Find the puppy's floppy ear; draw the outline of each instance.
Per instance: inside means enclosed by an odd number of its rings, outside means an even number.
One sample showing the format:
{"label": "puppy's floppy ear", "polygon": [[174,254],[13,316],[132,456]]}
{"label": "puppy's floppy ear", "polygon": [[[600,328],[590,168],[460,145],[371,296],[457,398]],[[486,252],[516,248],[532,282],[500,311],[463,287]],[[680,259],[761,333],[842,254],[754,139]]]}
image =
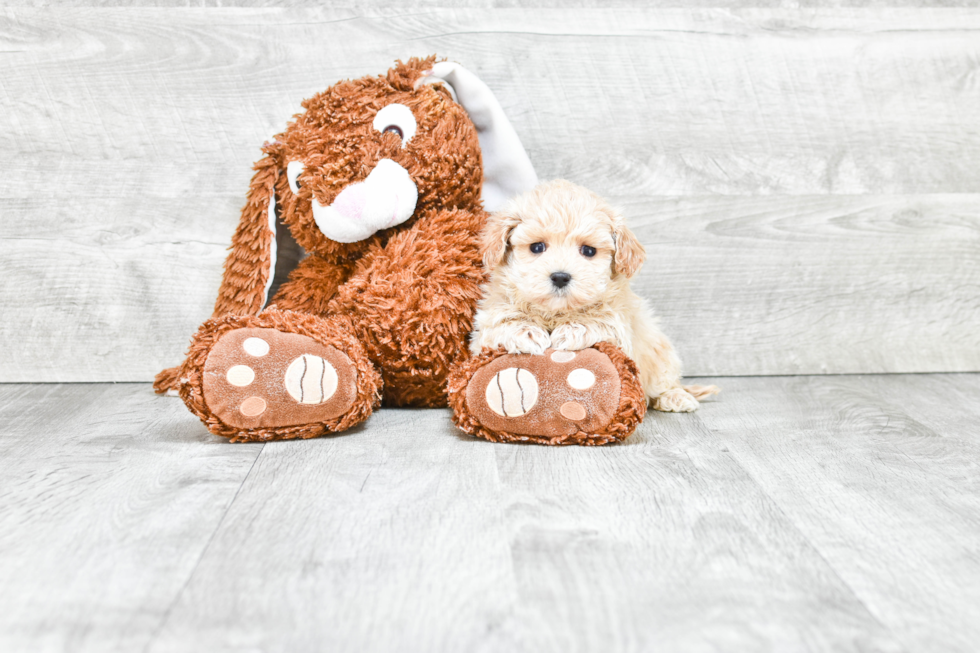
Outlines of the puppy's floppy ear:
{"label": "puppy's floppy ear", "polygon": [[645,249],[633,233],[626,225],[622,217],[617,215],[614,221],[613,233],[616,246],[614,257],[614,271],[628,278],[632,278],[642,265],[645,259]]}
{"label": "puppy's floppy ear", "polygon": [[254,172],[238,227],[233,237],[231,250],[225,262],[223,278],[215,305],[214,316],[233,314],[242,315],[257,314],[263,307],[267,300],[276,265],[276,224],[275,189],[281,170],[276,154],[277,144],[273,143],[262,147],[266,154],[254,166]]}
{"label": "puppy's floppy ear", "polygon": [[512,231],[520,222],[520,218],[515,213],[508,211],[502,211],[490,215],[487,221],[481,236],[484,269],[493,270],[503,262],[509,243],[509,238]]}

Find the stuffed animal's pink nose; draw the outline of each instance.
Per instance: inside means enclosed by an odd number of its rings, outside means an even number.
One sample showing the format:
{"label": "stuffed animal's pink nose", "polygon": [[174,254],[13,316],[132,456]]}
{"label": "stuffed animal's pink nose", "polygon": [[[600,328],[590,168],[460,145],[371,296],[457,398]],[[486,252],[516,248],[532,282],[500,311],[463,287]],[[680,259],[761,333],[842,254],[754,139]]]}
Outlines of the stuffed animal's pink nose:
{"label": "stuffed animal's pink nose", "polygon": [[355,222],[361,222],[364,209],[367,203],[368,197],[370,190],[366,184],[361,183],[349,186],[342,191],[336,198],[332,204],[333,208],[345,219]]}
{"label": "stuffed animal's pink nose", "polygon": [[314,196],[311,203],[315,222],[324,235],[337,242],[350,243],[364,240],[376,232],[403,223],[411,217],[415,209],[418,197],[418,188],[406,169],[391,159],[381,159],[364,181],[352,184],[341,191],[330,205],[322,206]]}

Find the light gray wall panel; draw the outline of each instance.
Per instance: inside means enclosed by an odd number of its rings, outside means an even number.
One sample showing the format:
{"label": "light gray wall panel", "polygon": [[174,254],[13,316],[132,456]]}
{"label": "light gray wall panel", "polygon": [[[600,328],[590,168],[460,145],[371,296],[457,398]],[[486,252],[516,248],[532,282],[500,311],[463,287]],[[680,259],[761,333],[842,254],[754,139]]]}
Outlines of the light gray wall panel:
{"label": "light gray wall panel", "polygon": [[518,8],[568,9],[587,8],[685,8],[701,6],[715,8],[770,7],[774,8],[857,7],[977,7],[977,0],[713,0],[453,0],[294,0],[2,0],[0,6],[26,7],[154,7],[193,8],[236,7],[263,8],[296,8],[323,7],[356,9],[360,12],[371,11],[399,12],[409,10],[449,8],[489,9]]}
{"label": "light gray wall panel", "polygon": [[648,252],[648,260],[636,284],[640,294],[649,299],[678,348],[688,374],[792,374],[881,372],[968,371],[980,366],[980,193],[920,196],[775,196],[652,199],[624,206]]}
{"label": "light gray wall panel", "polygon": [[398,12],[342,9],[57,9],[5,9],[0,19],[0,300],[1,380],[143,380],[179,359],[194,328],[210,313],[224,255],[260,144],[283,127],[301,100],[340,78],[383,72],[395,58],[438,52],[474,69],[497,93],[543,178],[562,176],[591,187],[621,206],[652,254],[636,285],[655,303],[691,374],[744,374],[980,370],[980,270],[980,136],[976,63],[980,58],[980,11],[966,9],[680,10],[430,10]]}

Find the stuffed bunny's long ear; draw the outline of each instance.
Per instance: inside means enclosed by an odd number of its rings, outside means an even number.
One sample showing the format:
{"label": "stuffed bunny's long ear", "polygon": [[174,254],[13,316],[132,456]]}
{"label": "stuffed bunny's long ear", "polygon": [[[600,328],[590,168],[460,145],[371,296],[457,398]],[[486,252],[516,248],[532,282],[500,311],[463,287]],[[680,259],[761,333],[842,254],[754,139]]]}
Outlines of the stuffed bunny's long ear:
{"label": "stuffed bunny's long ear", "polygon": [[224,273],[214,311],[214,316],[231,314],[254,315],[261,311],[268,299],[276,269],[276,207],[275,187],[280,173],[279,167],[272,154],[268,153],[254,165],[255,172],[250,183],[246,205],[242,210],[240,222],[232,240],[231,250],[224,265]]}
{"label": "stuffed bunny's long ear", "polygon": [[440,83],[445,84],[453,97],[466,111],[477,130],[482,155],[484,178],[482,193],[484,208],[490,212],[497,210],[510,198],[534,187],[538,180],[532,164],[516,132],[504,113],[500,104],[489,87],[472,73],[454,62],[438,62],[416,82],[416,86],[427,83]]}

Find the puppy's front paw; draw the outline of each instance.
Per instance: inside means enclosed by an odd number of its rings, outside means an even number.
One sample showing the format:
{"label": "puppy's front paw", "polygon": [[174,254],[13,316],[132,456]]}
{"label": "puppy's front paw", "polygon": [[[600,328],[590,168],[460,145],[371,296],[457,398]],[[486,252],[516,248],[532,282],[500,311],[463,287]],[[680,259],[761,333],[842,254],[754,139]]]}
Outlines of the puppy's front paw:
{"label": "puppy's front paw", "polygon": [[561,324],[553,330],[551,334],[551,345],[554,349],[575,351],[585,349],[601,341],[601,338],[592,332],[584,325],[575,323]]}
{"label": "puppy's front paw", "polygon": [[539,327],[531,325],[520,325],[509,333],[500,338],[497,344],[504,347],[511,354],[527,354],[542,355],[551,344],[551,339],[547,331]]}
{"label": "puppy's front paw", "polygon": [[674,388],[664,392],[653,401],[653,409],[664,412],[692,412],[697,410],[699,406],[698,400],[691,394],[682,388]]}

